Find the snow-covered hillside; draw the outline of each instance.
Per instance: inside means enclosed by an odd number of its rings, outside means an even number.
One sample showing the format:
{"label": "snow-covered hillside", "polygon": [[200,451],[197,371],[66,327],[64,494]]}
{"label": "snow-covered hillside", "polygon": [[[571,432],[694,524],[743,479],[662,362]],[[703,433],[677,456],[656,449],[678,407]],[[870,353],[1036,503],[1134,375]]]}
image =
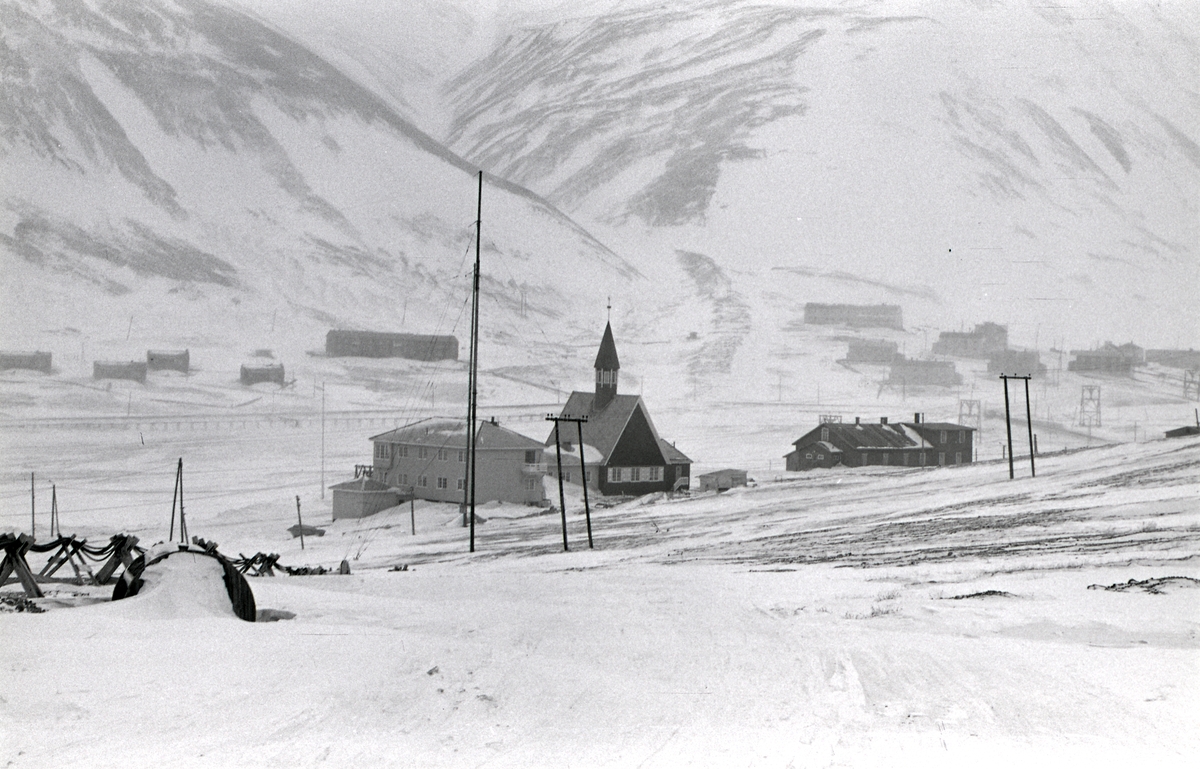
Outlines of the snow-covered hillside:
{"label": "snow-covered hillside", "polygon": [[[315,488],[304,494],[305,521],[326,530],[301,546],[286,530],[296,519],[290,484],[314,458],[294,440],[244,434],[190,440],[188,523],[190,532],[217,541],[225,554],[277,552],[286,566],[351,564],[351,575],[250,578],[257,605],[295,619],[250,625],[217,611],[206,596],[182,588],[105,604],[110,589],[52,586],[39,615],[0,613],[0,760],[15,767],[102,763],[114,756],[166,765],[581,766],[944,767],[1191,765],[1200,746],[1200,568],[1197,564],[1200,445],[1196,438],[1089,450],[1042,458],[1037,477],[1009,481],[1002,462],[955,468],[816,471],[799,478],[690,499],[649,499],[592,511],[596,550],[587,550],[583,518],[571,503],[569,553],[562,553],[559,517],[522,508],[484,507],[472,556],[454,506],[424,503],[336,523],[317,511]],[[117,441],[110,434],[45,431],[24,439],[27,454],[86,483],[59,493],[63,528],[95,539],[125,529],[150,543],[167,535],[176,435]],[[115,712],[136,720],[136,729],[114,728]],[[20,516],[0,515],[0,529],[24,525]],[[81,462],[61,458],[83,446]],[[107,509],[84,509],[99,497]]]}
{"label": "snow-covered hillside", "polygon": [[710,0],[690,3],[620,2],[506,15],[493,48],[448,84],[455,115],[445,137],[450,146],[483,166],[538,191],[578,217],[633,231],[664,254],[679,248],[706,253],[724,267],[746,272],[736,282],[755,300],[777,279],[771,268],[798,270],[792,301],[837,295],[862,301],[902,300],[913,323],[947,328],[985,316],[1009,324],[1019,341],[1030,345],[1038,328],[1079,346],[1108,335],[1159,345],[1196,344],[1200,311],[1190,288],[1200,282],[1200,132],[1198,13],[1194,3],[1089,3],[1070,7],[1018,0],[996,3],[850,3],[837,6]]}
{"label": "snow-covered hillside", "polygon": [[[3,205],[0,215],[0,251],[4,274],[4,347],[53,349],[53,333],[87,335],[95,356],[118,354],[126,337],[136,346],[275,347],[296,353],[321,346],[324,331],[333,326],[450,333],[466,299],[476,212],[475,169],[407,121],[375,95],[287,37],[236,11],[199,0],[109,4],[83,1],[12,2],[2,5],[6,67],[0,153]],[[583,288],[624,286],[638,272],[543,199],[503,179],[488,177],[484,192],[484,301],[493,312],[485,345],[511,328],[520,310],[570,328],[577,318],[568,299]],[[142,333],[132,339],[132,317]]]}

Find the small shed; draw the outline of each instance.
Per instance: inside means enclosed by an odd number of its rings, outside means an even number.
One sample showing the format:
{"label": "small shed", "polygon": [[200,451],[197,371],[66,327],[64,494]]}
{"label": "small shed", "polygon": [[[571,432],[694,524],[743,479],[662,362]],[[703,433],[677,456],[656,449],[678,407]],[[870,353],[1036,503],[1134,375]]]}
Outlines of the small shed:
{"label": "small shed", "polygon": [[32,352],[0,352],[0,370],[19,369],[34,370],[46,373],[51,373],[51,360],[53,355],[49,352],[36,351]]}
{"label": "small shed", "polygon": [[363,476],[363,477],[331,486],[333,498],[332,513],[333,520],[344,518],[363,518],[388,508],[397,506],[400,502],[400,494],[387,484]]}
{"label": "small shed", "polygon": [[147,364],[142,361],[95,361],[93,368],[93,379],[121,379],[137,381],[144,383],[147,377]]}
{"label": "small shed", "polygon": [[1170,438],[1174,438],[1200,435],[1200,426],[1194,425],[1190,425],[1174,429],[1165,432],[1165,437]]}
{"label": "small shed", "polygon": [[731,488],[747,485],[747,471],[737,469],[728,468],[699,475],[700,491],[725,491]]}
{"label": "small shed", "polygon": [[189,350],[148,350],[146,354],[147,366],[150,370],[173,370],[188,374],[190,366],[190,359]]}
{"label": "small shed", "polygon": [[263,382],[273,382],[281,385],[285,384],[285,370],[282,364],[263,365],[259,364],[242,364],[240,371],[240,380],[243,385],[251,385]]}

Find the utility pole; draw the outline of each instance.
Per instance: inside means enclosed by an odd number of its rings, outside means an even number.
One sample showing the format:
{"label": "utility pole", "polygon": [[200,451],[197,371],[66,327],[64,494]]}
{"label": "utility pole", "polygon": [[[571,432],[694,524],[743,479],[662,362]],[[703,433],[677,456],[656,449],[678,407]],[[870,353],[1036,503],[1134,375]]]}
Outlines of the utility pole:
{"label": "utility pole", "polygon": [[591,523],[590,518],[590,508],[588,496],[588,482],[584,452],[584,445],[582,431],[582,423],[586,421],[588,417],[584,416],[575,420],[577,425],[578,435],[578,444],[580,456],[581,477],[581,481],[583,488],[583,496],[585,508],[585,516],[587,529],[589,549],[594,549]]}
{"label": "utility pole", "polygon": [[1007,439],[1007,452],[1009,463],[1010,480],[1015,477],[1014,468],[1014,463],[1008,383],[1008,379],[1019,379],[1024,380],[1027,411],[1027,424],[1030,454],[1031,476],[1036,477],[1034,454],[1035,454],[1034,439],[1032,428],[1032,419],[1030,407],[1029,382],[1031,375],[1007,375],[1003,374],[998,377],[1004,381]]}
{"label": "utility pole", "polygon": [[175,519],[176,501],[178,503],[181,537],[181,544],[187,544],[188,540],[184,510],[183,497],[183,466],[182,457],[178,461],[175,488],[173,495],[172,513],[170,527],[169,540],[173,540],[174,524]]}
{"label": "utility pole", "polygon": [[470,348],[467,439],[467,475],[463,493],[467,496],[464,506],[464,512],[469,518],[469,552],[475,552],[475,524],[476,460],[476,444],[478,344],[481,232],[483,177],[483,171],[478,171],[478,178],[476,255],[473,273],[471,339]]}
{"label": "utility pole", "polygon": [[563,548],[565,552],[569,550],[567,531],[567,525],[565,509],[565,499],[563,483],[561,451],[561,446],[559,432],[559,419],[549,414],[546,420],[555,422],[555,438],[558,484],[560,500],[560,508],[562,527]]}
{"label": "utility pole", "polygon": [[326,428],[326,386],[324,380],[320,388],[322,393],[321,404],[321,441],[320,445],[321,453],[321,468],[320,475],[321,499],[325,499],[325,458],[326,452],[325,448]]}
{"label": "utility pole", "polygon": [[301,503],[300,496],[296,495],[295,499],[298,519],[298,529],[302,550],[305,550],[304,537],[304,532],[301,514]]}

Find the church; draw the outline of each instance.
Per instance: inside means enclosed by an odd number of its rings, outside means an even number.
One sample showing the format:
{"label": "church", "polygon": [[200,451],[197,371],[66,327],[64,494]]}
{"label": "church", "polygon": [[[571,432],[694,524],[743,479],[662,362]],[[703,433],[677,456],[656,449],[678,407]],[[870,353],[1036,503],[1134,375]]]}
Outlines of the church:
{"label": "church", "polygon": [[[575,425],[564,422],[559,428],[564,480],[578,482],[581,450],[588,486],[605,495],[641,495],[653,492],[689,489],[691,460],[659,435],[640,395],[618,394],[619,362],[611,326],[607,323],[595,362],[595,383],[593,392],[572,392],[561,412],[561,417],[587,417],[582,426],[582,447],[578,446],[579,440]],[[547,440],[544,454],[550,474],[556,474],[555,437],[553,430]]]}

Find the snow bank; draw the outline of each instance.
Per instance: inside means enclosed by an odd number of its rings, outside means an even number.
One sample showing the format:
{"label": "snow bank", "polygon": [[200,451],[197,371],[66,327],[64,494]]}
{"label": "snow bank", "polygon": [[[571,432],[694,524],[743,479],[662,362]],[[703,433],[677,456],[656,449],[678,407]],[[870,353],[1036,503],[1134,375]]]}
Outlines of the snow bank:
{"label": "snow bank", "polygon": [[210,556],[189,552],[177,552],[146,567],[142,574],[143,585],[136,595],[113,603],[111,609],[129,618],[148,619],[166,619],[208,617],[223,617],[236,618],[225,583],[222,564]]}

